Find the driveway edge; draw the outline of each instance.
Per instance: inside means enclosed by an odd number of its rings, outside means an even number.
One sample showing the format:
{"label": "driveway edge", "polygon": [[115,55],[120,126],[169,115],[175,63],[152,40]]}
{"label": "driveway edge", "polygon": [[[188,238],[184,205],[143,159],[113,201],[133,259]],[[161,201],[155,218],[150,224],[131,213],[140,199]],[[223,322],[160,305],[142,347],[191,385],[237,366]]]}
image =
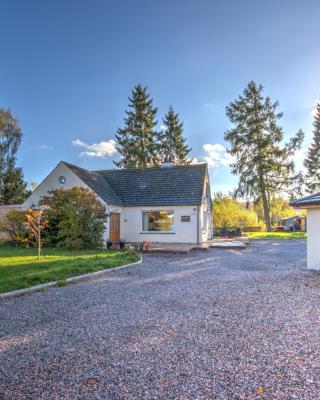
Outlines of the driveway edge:
{"label": "driveway edge", "polygon": [[[20,296],[38,291],[40,290],[58,285],[58,281],[54,281],[43,284],[38,285],[23,289],[20,289],[13,291],[2,293],[0,295],[0,299],[4,299],[14,297]],[[126,268],[132,266],[137,265],[142,263],[142,256],[139,261],[132,263],[127,264],[112,268],[108,268],[103,270],[97,271],[90,273],[76,276],[65,279],[67,283],[75,282],[110,272]]]}

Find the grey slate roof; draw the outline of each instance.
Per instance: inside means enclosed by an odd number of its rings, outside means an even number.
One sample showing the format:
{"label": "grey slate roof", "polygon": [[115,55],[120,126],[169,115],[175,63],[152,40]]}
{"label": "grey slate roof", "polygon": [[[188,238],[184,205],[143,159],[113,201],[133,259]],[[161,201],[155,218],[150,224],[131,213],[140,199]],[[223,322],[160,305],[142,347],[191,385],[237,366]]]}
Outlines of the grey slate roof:
{"label": "grey slate roof", "polygon": [[81,180],[95,192],[97,193],[99,197],[103,199],[106,203],[114,205],[122,205],[121,201],[110,185],[108,183],[101,175],[96,172],[87,170],[68,163],[67,162],[63,162],[66,166],[70,168]]}
{"label": "grey slate roof", "polygon": [[141,169],[119,169],[111,170],[89,171],[78,167],[68,163],[64,163],[107,203],[111,205],[134,206],[157,206],[190,205],[200,205],[202,201],[203,190],[205,179],[207,172],[207,164],[193,164],[182,166],[160,167]]}
{"label": "grey slate roof", "polygon": [[303,198],[293,201],[290,202],[290,205],[294,207],[302,207],[300,208],[316,205],[320,205],[320,192],[318,192],[311,195],[303,197]]}

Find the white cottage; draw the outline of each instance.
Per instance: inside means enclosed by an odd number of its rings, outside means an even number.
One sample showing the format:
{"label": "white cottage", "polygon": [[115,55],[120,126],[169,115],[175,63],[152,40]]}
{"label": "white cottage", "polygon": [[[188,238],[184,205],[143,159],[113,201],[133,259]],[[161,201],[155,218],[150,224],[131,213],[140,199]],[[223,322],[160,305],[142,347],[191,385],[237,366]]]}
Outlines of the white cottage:
{"label": "white cottage", "polygon": [[108,221],[105,232],[105,239],[118,240],[123,239],[128,242],[141,242],[145,240],[152,242],[181,243],[201,243],[211,238],[213,229],[211,192],[207,164],[203,163],[180,166],[168,163],[158,167],[142,169],[122,169],[90,171],[65,162],[61,161],[34,191],[23,204],[23,210],[38,204],[42,197],[47,196],[51,190],[60,188],[69,189],[73,187],[82,187],[87,188],[95,192],[98,198],[105,206],[109,215]]}
{"label": "white cottage", "polygon": [[320,270],[320,192],[315,193],[315,194],[301,198],[301,199],[291,202],[290,205],[296,208],[302,208],[307,210],[307,230],[308,234],[307,243],[307,260],[308,268],[313,269]]}

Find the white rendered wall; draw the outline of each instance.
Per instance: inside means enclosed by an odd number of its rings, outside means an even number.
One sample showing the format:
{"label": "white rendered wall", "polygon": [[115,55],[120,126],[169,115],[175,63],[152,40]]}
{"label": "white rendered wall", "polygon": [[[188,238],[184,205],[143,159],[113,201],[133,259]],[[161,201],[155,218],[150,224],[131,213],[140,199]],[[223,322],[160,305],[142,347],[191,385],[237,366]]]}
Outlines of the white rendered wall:
{"label": "white rendered wall", "polygon": [[199,207],[200,225],[200,242],[203,242],[208,240],[212,238],[212,232],[213,220],[212,211],[208,203],[206,202]]}
{"label": "white rendered wall", "polygon": [[[25,201],[22,206],[24,210],[34,205],[36,206],[42,198],[49,195],[49,192],[55,189],[70,189],[74,187],[79,187],[88,188],[80,178],[63,163],[59,163],[55,169],[49,174],[33,192]],[[64,176],[66,179],[65,184],[61,184],[59,181],[59,176]]]}
{"label": "white rendered wall", "polygon": [[199,211],[200,223],[200,236],[199,241],[202,242],[206,241],[212,238],[213,229],[213,219],[211,203],[210,184],[208,174],[205,180],[204,190],[202,198],[202,204]]}
{"label": "white rendered wall", "polygon": [[307,245],[307,260],[308,268],[320,270],[320,206],[319,208],[309,209],[307,211],[307,230],[308,234]]}
{"label": "white rendered wall", "polygon": [[[120,231],[120,236],[127,241],[132,242],[141,242],[145,240],[152,242],[175,243],[197,243],[197,206],[151,206],[145,207],[124,207],[121,214]],[[170,210],[174,211],[174,233],[142,233],[142,211],[158,211],[160,210]],[[190,216],[190,222],[181,222],[181,216]]]}

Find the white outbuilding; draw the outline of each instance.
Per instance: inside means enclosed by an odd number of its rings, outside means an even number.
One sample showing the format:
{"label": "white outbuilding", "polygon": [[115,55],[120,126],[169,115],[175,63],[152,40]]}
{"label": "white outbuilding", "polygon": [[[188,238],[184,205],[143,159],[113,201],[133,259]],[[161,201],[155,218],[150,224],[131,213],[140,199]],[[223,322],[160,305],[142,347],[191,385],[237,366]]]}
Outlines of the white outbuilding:
{"label": "white outbuilding", "polygon": [[307,196],[295,201],[291,202],[290,205],[296,208],[302,208],[307,210],[307,231],[308,235],[307,242],[307,263],[309,269],[313,269],[320,270],[320,192]]}

